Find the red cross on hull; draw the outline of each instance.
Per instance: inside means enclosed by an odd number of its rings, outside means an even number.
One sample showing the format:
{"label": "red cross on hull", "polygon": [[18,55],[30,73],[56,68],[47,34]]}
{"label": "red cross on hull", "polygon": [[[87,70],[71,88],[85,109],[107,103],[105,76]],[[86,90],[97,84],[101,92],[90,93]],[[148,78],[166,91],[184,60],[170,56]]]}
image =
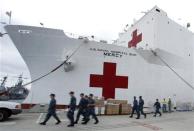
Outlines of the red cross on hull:
{"label": "red cross on hull", "polygon": [[132,36],[132,40],[128,42],[128,46],[129,48],[134,47],[136,47],[138,43],[142,41],[142,33],[138,35],[137,34],[137,28],[134,32],[133,30]]}
{"label": "red cross on hull", "polygon": [[122,88],[127,89],[128,87],[128,76],[116,76],[116,63],[114,63],[104,62],[103,73],[103,75],[91,74],[90,77],[90,87],[99,87],[103,88],[102,95],[105,99],[112,98],[114,99],[115,97],[115,89],[118,88]]}

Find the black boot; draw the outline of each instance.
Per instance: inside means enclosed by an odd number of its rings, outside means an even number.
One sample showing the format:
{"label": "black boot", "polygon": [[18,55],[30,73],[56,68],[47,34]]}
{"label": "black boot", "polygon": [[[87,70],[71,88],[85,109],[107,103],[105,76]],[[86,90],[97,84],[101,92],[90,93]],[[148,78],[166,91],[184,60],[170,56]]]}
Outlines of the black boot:
{"label": "black boot", "polygon": [[148,117],[147,116],[147,114],[144,114],[144,118]]}
{"label": "black boot", "polygon": [[99,123],[98,119],[94,124],[98,124]]}
{"label": "black boot", "polygon": [[66,126],[68,127],[74,127],[74,125],[73,124],[69,124],[69,125]]}
{"label": "black boot", "polygon": [[40,122],[42,123],[38,123],[41,125],[46,125],[46,122]]}
{"label": "black boot", "polygon": [[85,121],[81,123],[84,125],[86,125],[87,124],[89,120],[85,120]]}
{"label": "black boot", "polygon": [[87,121],[81,123],[84,125],[88,124],[87,123]]}
{"label": "black boot", "polygon": [[55,124],[57,125],[61,123],[61,121],[57,121]]}

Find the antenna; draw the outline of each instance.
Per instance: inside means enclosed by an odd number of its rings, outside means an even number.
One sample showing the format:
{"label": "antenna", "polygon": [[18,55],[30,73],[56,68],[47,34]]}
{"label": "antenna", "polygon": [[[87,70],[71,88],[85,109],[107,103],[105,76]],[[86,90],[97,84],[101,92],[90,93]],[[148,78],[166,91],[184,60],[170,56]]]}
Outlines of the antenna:
{"label": "antenna", "polygon": [[40,24],[44,29],[44,23],[40,22]]}
{"label": "antenna", "polygon": [[188,21],[187,26],[188,29],[191,25]]}

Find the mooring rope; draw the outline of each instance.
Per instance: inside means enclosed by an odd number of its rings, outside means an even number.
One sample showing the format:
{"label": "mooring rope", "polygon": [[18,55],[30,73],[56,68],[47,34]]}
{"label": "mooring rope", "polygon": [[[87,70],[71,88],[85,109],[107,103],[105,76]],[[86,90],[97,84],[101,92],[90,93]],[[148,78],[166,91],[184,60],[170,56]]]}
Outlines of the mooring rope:
{"label": "mooring rope", "polygon": [[194,90],[194,86],[192,85],[180,75],[171,67],[168,63],[157,54],[158,53],[152,50],[151,51],[154,55],[154,56],[158,57],[160,61],[166,65],[175,75],[179,78],[188,86],[192,89]]}
{"label": "mooring rope", "polygon": [[22,86],[26,86],[30,84],[34,83],[38,81],[51,74],[56,71],[62,66],[74,55],[75,55],[75,53],[79,50],[81,46],[85,44],[84,42],[78,46],[73,52],[70,56],[69,56],[60,64],[49,72],[40,76],[37,78],[27,83],[22,85]]}

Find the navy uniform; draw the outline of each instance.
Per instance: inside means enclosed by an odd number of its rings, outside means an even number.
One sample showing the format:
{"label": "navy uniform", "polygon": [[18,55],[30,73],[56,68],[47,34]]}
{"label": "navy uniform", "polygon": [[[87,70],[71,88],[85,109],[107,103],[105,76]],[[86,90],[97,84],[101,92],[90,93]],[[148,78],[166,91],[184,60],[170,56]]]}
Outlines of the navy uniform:
{"label": "navy uniform", "polygon": [[76,97],[74,96],[74,92],[71,92],[69,93],[71,97],[70,102],[68,107],[69,109],[67,113],[67,116],[70,121],[70,125],[69,123],[68,127],[73,127],[74,125],[74,112],[76,108]]}
{"label": "navy uniform", "polygon": [[57,124],[61,123],[61,122],[58,117],[56,113],[56,105],[55,94],[52,94],[50,95],[51,99],[49,105],[48,112],[45,119],[42,123],[39,124],[44,125],[46,125],[46,123],[50,118],[52,115],[57,121],[56,125]]}
{"label": "navy uniform", "polygon": [[139,109],[138,100],[137,102],[136,97],[134,97],[133,105],[132,112],[130,117],[132,118],[134,113],[135,113],[136,110],[137,116],[136,120],[137,119],[141,118],[140,117]]}
{"label": "navy uniform", "polygon": [[160,111],[161,107],[161,105],[158,100],[157,98],[156,101],[154,105],[155,109],[155,113],[154,116],[155,118],[158,113],[160,116],[162,115]]}
{"label": "navy uniform", "polygon": [[82,116],[83,114],[84,120],[83,118],[84,122],[87,118],[87,113],[86,115],[87,111],[88,102],[86,98],[84,98],[84,94],[83,93],[79,95],[81,96],[81,97],[78,107],[79,108],[77,113],[76,120],[74,123],[75,124],[77,124],[79,120],[81,114]]}
{"label": "navy uniform", "polygon": [[146,117],[146,115],[143,110],[144,108],[144,99],[143,101],[142,96],[140,96],[139,99],[139,112],[140,112],[142,116],[143,114],[145,119]]}
{"label": "navy uniform", "polygon": [[84,108],[83,113],[84,119],[81,121],[83,121],[82,124],[87,124],[88,120],[89,122],[89,118],[88,115],[89,117],[89,112],[88,108],[89,100],[87,99],[89,99],[87,95],[85,95],[84,100]]}
{"label": "navy uniform", "polygon": [[93,124],[98,124],[99,122],[99,121],[96,115],[95,110],[95,100],[93,98],[93,94],[90,94],[88,101],[88,114],[87,119],[88,117],[87,121],[84,121],[86,122],[82,124],[87,124],[87,122],[91,119],[89,119],[91,115],[95,120],[95,123]]}
{"label": "navy uniform", "polygon": [[84,99],[85,100],[84,105],[83,115],[84,117],[83,121],[84,121],[82,124],[86,123],[85,122],[85,121],[89,121],[88,112],[89,114],[88,106],[89,102],[87,94]]}

